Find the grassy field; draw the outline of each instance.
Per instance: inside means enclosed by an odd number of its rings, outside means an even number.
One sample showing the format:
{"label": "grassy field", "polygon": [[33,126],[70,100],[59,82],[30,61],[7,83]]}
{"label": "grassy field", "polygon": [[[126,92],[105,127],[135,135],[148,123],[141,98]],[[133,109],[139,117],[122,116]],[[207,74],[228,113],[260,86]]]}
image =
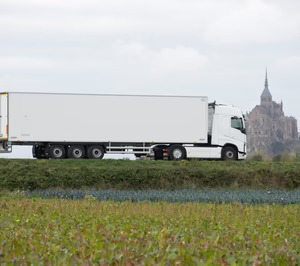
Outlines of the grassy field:
{"label": "grassy field", "polygon": [[240,189],[244,188],[257,189],[287,189],[291,190],[300,188],[300,162],[271,163],[263,162],[234,162],[212,161],[201,161],[197,160],[176,162],[164,161],[141,161],[119,160],[64,160],[60,161],[54,160],[16,160],[0,159],[0,188],[10,190],[30,190],[54,188],[69,189],[86,189],[90,188],[97,189],[131,190],[146,190],[150,189],[167,190],[197,189],[210,188],[219,188]]}
{"label": "grassy field", "polygon": [[[0,159],[0,264],[119,264],[123,265],[130,264],[173,264],[184,265],[189,264],[274,265],[300,265],[300,250],[299,246],[300,228],[300,163],[190,161],[172,162],[167,161],[89,160],[10,160]],[[219,204],[225,202],[231,204]]]}
{"label": "grassy field", "polygon": [[51,200],[20,198],[1,198],[0,203],[0,264],[86,264],[90,263],[107,264],[174,264],[182,265],[191,264],[236,264],[243,265],[247,264],[278,265],[299,265],[300,205],[260,205],[222,204],[178,203],[174,204],[166,203],[98,202],[91,197],[80,201],[49,199]]}

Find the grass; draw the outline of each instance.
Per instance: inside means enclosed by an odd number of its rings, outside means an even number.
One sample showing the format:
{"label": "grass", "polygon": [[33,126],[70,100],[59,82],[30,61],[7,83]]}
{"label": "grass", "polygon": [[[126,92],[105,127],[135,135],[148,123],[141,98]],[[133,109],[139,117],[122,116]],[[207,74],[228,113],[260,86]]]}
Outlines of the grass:
{"label": "grass", "polygon": [[78,201],[51,199],[46,200],[37,198],[29,199],[16,194],[16,197],[1,197],[0,202],[0,264],[133,264],[176,264],[180,265],[193,264],[236,264],[243,265],[247,264],[278,265],[299,265],[300,205],[251,205],[235,203],[231,204],[221,204],[179,203],[173,204],[162,202],[150,203],[152,202],[134,203],[128,201],[120,203],[114,202],[100,202],[91,197]]}
{"label": "grass", "polygon": [[252,189],[273,189],[277,190],[286,189],[292,190],[299,189],[300,183],[300,163],[294,162],[277,163],[259,162],[234,162],[212,161],[202,161],[196,160],[175,162],[163,161],[96,160],[14,160],[0,159],[0,189],[14,190],[18,189],[27,190],[47,189],[51,188],[72,189],[103,189],[126,190],[147,190],[151,189],[166,190],[199,189],[209,188]]}

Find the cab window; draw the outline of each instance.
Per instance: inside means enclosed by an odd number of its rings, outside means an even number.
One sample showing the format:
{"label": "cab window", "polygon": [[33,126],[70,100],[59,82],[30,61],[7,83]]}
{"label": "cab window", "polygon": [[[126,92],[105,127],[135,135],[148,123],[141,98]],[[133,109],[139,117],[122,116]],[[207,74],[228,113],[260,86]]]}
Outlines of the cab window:
{"label": "cab window", "polygon": [[232,117],[231,120],[231,127],[239,130],[243,131],[244,127],[243,126],[243,122],[242,118],[234,117]]}

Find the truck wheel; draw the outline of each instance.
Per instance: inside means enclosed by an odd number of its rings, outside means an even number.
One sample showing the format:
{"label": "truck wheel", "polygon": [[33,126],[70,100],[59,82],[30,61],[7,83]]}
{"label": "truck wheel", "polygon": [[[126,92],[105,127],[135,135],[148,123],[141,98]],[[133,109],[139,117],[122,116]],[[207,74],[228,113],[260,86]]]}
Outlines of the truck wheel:
{"label": "truck wheel", "polygon": [[92,159],[102,159],[104,155],[104,150],[102,146],[94,145],[89,147],[87,153],[89,158]]}
{"label": "truck wheel", "polygon": [[168,153],[169,160],[182,160],[186,158],[186,151],[184,147],[180,145],[174,145],[169,148]]}
{"label": "truck wheel", "polygon": [[69,158],[78,159],[83,159],[85,156],[85,150],[83,146],[79,145],[75,145],[71,146],[68,150],[68,154]]}
{"label": "truck wheel", "polygon": [[226,161],[229,160],[237,160],[237,150],[235,148],[231,147],[225,147],[224,149],[223,147],[222,155],[222,159]]}
{"label": "truck wheel", "polygon": [[62,145],[51,145],[49,151],[50,158],[55,159],[64,159],[66,154],[65,147]]}

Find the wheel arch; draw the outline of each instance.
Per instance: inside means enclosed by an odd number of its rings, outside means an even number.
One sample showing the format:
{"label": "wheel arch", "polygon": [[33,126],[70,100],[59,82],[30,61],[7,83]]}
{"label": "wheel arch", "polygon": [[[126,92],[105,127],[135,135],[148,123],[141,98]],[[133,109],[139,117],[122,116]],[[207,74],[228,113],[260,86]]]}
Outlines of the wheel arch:
{"label": "wheel arch", "polygon": [[106,152],[107,154],[107,145],[106,145],[103,143],[89,143],[84,145],[86,148],[87,149],[92,146],[101,146],[103,149],[105,154]]}
{"label": "wheel arch", "polygon": [[231,143],[226,143],[226,144],[222,146],[222,151],[227,147],[231,147],[234,148],[238,153],[238,147],[235,145]]}

